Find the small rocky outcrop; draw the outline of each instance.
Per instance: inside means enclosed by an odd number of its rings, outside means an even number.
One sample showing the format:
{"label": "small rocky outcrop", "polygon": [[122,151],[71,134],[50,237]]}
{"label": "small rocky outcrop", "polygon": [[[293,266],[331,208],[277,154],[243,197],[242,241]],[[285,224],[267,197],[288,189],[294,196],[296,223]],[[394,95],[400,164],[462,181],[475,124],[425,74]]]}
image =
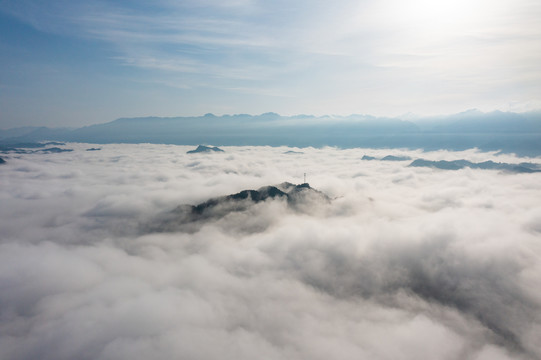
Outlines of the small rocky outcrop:
{"label": "small rocky outcrop", "polygon": [[196,149],[188,151],[187,153],[189,154],[198,153],[206,153],[219,152],[223,152],[225,151],[217,147],[211,147],[203,145],[199,145]]}

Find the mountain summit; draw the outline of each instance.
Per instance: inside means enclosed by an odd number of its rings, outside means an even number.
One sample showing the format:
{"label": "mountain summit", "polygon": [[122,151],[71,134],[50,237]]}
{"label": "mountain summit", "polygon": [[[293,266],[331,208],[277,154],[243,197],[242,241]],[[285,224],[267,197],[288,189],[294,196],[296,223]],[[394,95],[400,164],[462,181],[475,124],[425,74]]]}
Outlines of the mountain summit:
{"label": "mountain summit", "polygon": [[219,212],[242,211],[247,209],[250,205],[271,199],[281,198],[285,199],[290,207],[297,209],[304,203],[313,200],[318,200],[326,202],[330,201],[329,197],[323,193],[310,187],[308,183],[296,185],[288,182],[285,182],[278,185],[261,187],[257,190],[244,190],[238,193],[209,200],[196,206],[192,206],[191,213],[196,215],[196,217],[211,217],[217,215],[216,210],[219,206]]}
{"label": "mountain summit", "polygon": [[190,232],[196,230],[205,222],[218,220],[232,214],[238,214],[247,213],[259,204],[274,201],[284,201],[287,207],[293,211],[303,213],[307,213],[317,205],[329,204],[331,200],[327,195],[311,187],[306,183],[296,185],[289,182],[285,182],[277,185],[265,186],[255,190],[244,190],[234,194],[213,198],[197,205],[182,205],[156,219],[149,226],[151,232],[186,231]]}
{"label": "mountain summit", "polygon": [[201,145],[199,145],[195,150],[191,150],[187,152],[188,154],[197,153],[204,153],[219,152],[223,152],[225,151],[217,147],[212,147]]}

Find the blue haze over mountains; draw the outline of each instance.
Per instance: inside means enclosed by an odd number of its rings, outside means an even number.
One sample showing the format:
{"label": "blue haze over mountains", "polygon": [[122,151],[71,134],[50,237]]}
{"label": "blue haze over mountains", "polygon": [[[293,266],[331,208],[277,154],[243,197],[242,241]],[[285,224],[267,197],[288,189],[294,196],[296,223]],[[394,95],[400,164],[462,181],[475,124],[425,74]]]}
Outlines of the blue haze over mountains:
{"label": "blue haze over mountains", "polygon": [[374,117],[369,115],[325,116],[318,117],[309,115],[284,116],[274,113],[255,115],[242,114],[217,116],[210,114],[194,117],[155,117],[121,118],[111,122],[73,129],[61,128],[29,127],[0,130],[0,141],[3,145],[39,141],[62,141],[96,143],[155,143],[187,145],[208,144],[223,146],[261,145],[307,147],[335,146],[345,148],[363,147],[380,148],[404,148],[432,150],[442,149],[457,150],[476,148],[487,151],[499,150],[520,155],[536,156],[541,155],[541,112],[516,113],[495,111],[486,114],[475,109],[453,115],[411,118]]}

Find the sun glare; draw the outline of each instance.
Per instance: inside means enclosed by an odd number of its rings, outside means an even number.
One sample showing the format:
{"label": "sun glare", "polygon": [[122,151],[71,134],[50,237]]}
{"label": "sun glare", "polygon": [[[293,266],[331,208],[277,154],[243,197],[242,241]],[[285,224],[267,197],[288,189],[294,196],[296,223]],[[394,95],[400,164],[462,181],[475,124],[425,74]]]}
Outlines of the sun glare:
{"label": "sun glare", "polygon": [[479,21],[481,13],[480,8],[480,1],[472,0],[437,1],[431,0],[414,0],[410,1],[384,1],[386,9],[382,9],[388,16],[387,20],[395,25],[404,26],[413,29],[421,29],[429,31],[459,31],[472,25]]}

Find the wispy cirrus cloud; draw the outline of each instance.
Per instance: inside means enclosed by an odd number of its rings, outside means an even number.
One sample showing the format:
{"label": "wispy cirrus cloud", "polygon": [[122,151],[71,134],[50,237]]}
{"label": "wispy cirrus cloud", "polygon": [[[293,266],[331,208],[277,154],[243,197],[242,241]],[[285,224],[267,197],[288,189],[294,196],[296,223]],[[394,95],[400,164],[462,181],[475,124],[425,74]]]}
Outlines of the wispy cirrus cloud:
{"label": "wispy cirrus cloud", "polygon": [[[0,10],[16,17],[42,31],[97,44],[112,68],[121,65],[131,68],[130,78],[139,77],[137,83],[164,84],[163,78],[177,78],[185,89],[202,88],[196,84],[206,84],[215,91],[210,102],[220,109],[227,105],[223,99],[233,97],[229,89],[270,87],[296,98],[295,102],[285,103],[272,95],[266,102],[254,92],[247,109],[238,109],[234,112],[328,113],[370,113],[389,116],[410,112],[425,114],[451,113],[474,107],[487,111],[501,109],[531,108],[539,96],[540,26],[537,20],[541,14],[541,6],[535,1],[484,0],[431,2],[426,0],[342,1],[331,3],[320,1],[242,1],[220,2],[170,1],[121,3],[110,1],[87,2],[77,1],[51,1],[46,3],[25,0],[2,2]],[[169,112],[174,116],[176,107],[170,103]],[[202,98],[209,95],[208,91],[197,94]],[[243,99],[237,94],[237,104]]]}

